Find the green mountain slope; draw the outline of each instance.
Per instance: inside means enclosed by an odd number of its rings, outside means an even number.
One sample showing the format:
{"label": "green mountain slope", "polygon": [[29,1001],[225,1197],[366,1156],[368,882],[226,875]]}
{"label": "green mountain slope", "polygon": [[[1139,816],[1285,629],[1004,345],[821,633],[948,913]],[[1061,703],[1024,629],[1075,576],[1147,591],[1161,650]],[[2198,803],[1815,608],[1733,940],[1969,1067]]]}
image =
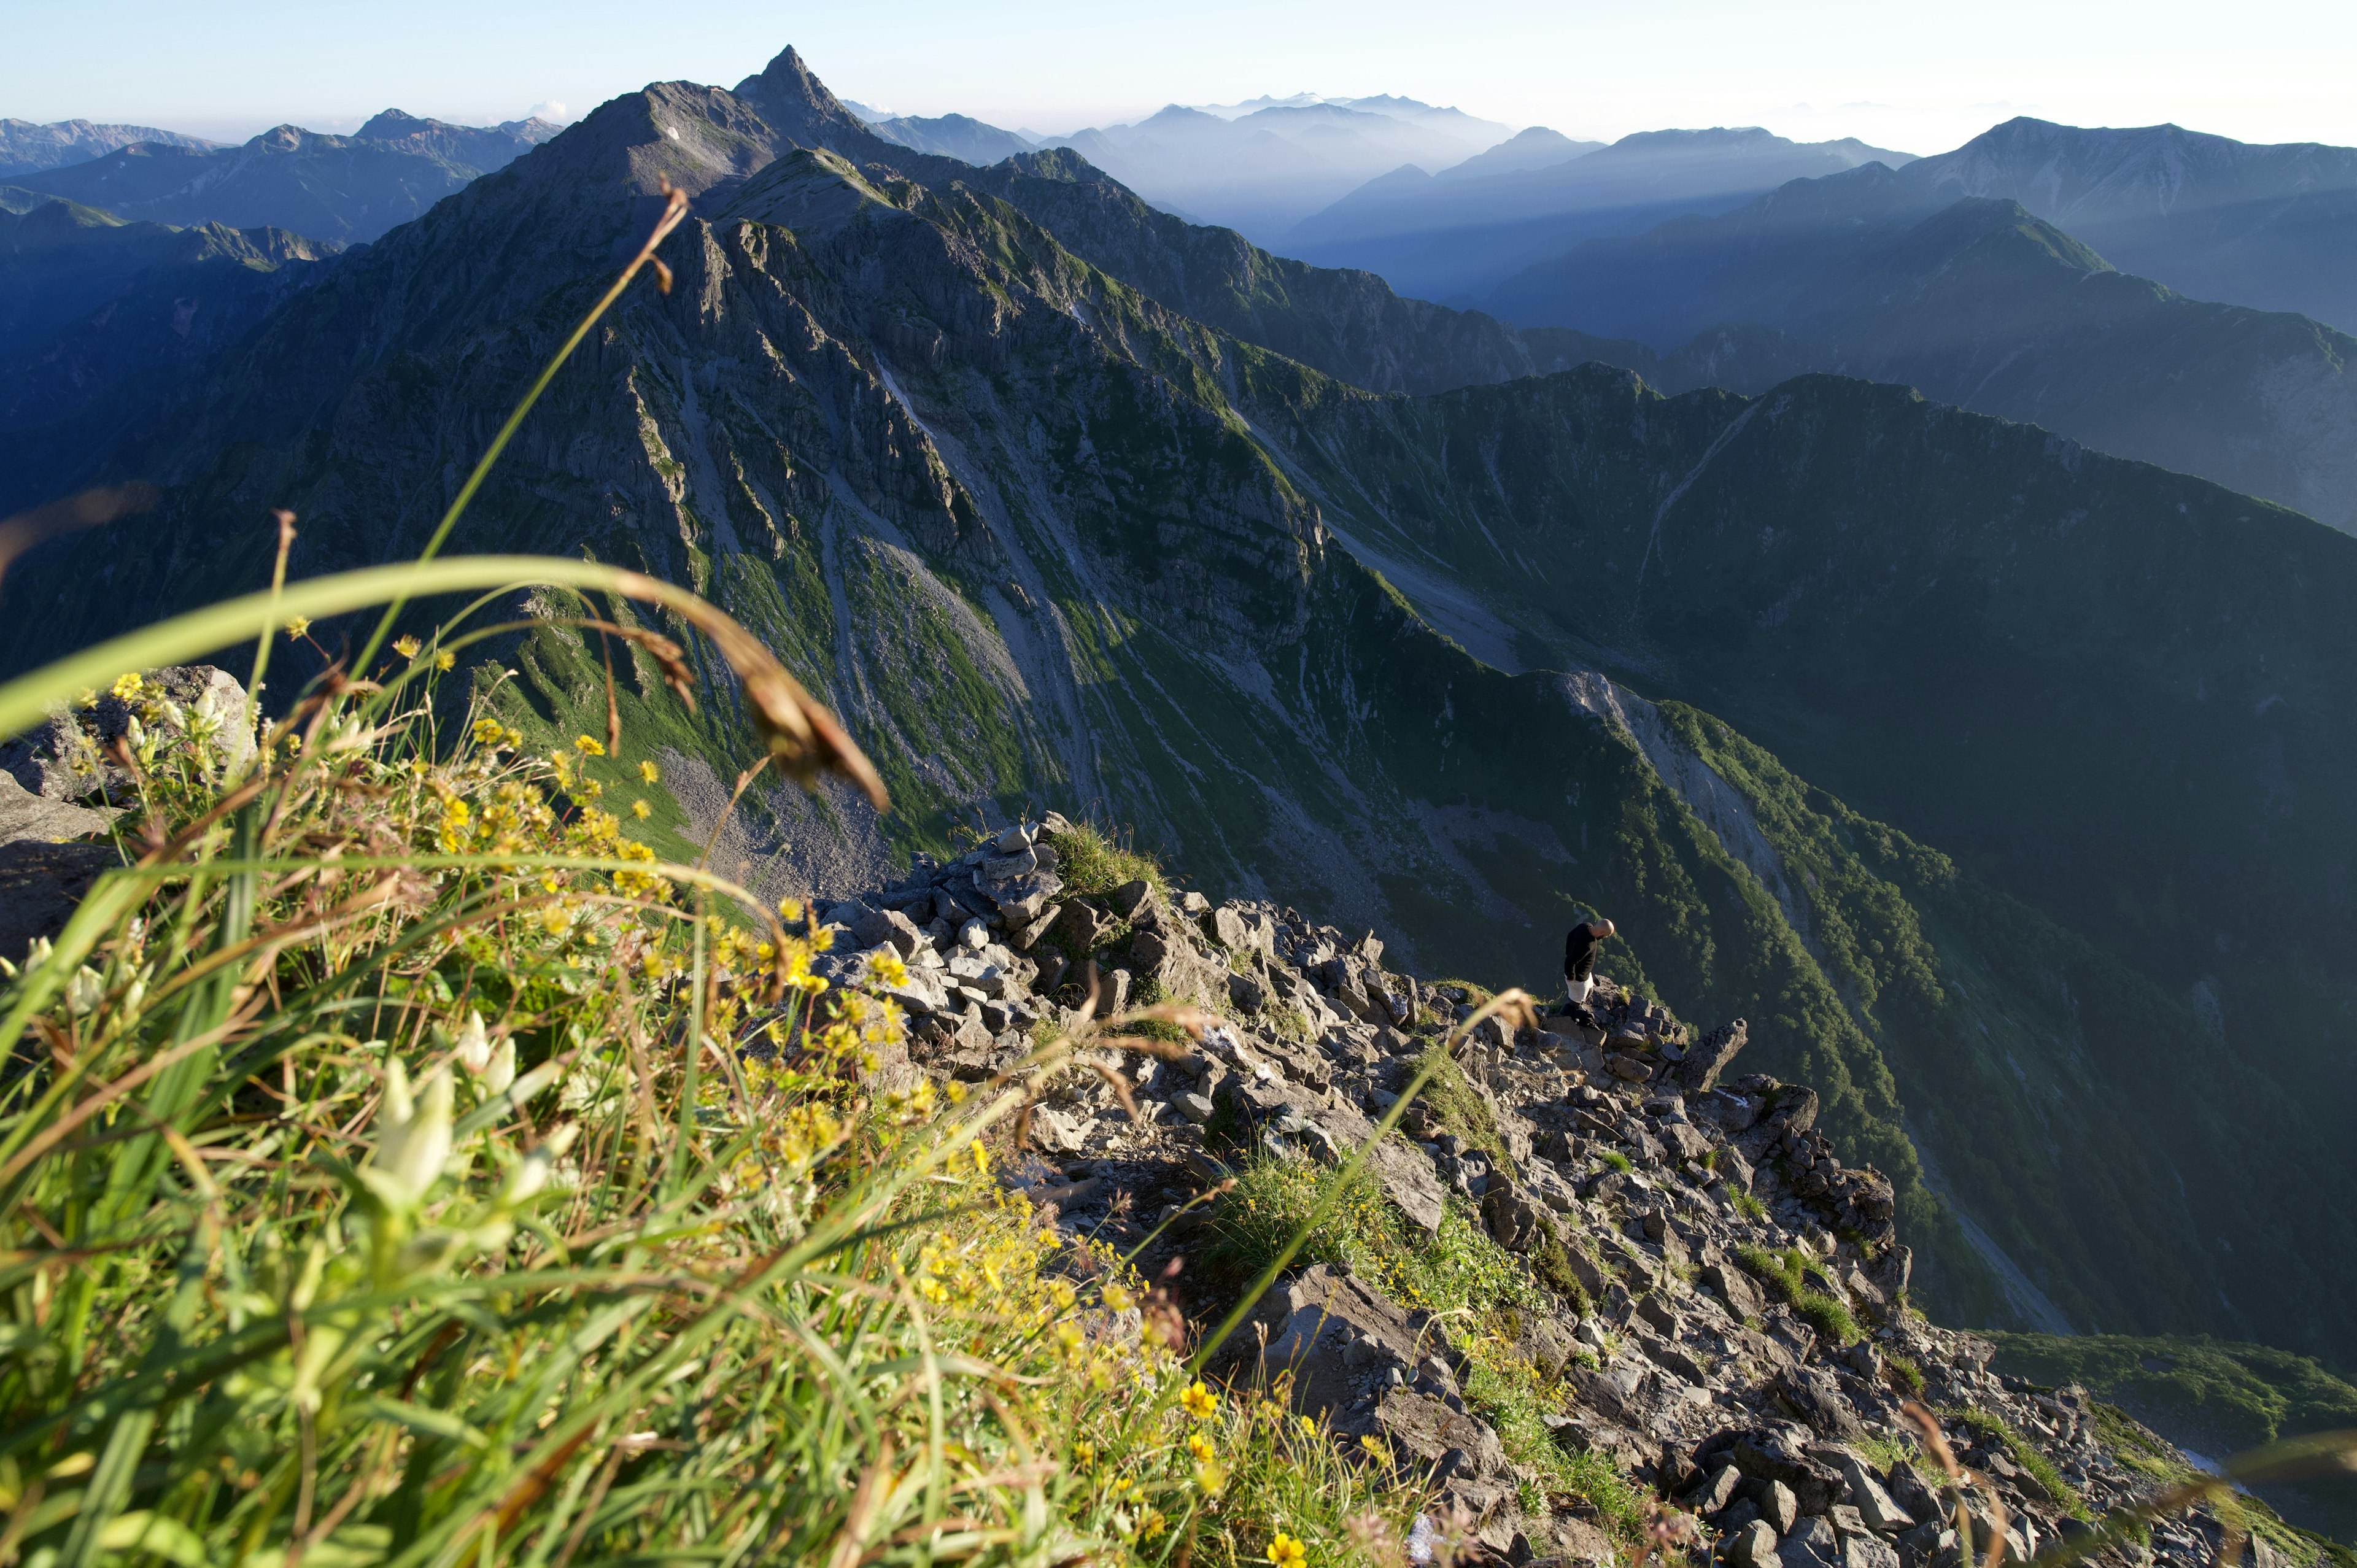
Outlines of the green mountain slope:
{"label": "green mountain slope", "polygon": [[[2357,1388],[2309,1359],[2256,1345],[2174,1337],[2083,1336],[2066,1338],[2037,1334],[1998,1334],[1996,1369],[2050,1385],[2077,1382],[2121,1407],[2172,1442],[2214,1461],[2244,1449],[2310,1434],[2357,1428]],[[2357,1539],[2357,1477],[2328,1477],[2258,1488],[2265,1498],[2293,1522],[2346,1542]]]}
{"label": "green mountain slope", "polygon": [[[471,513],[459,547],[592,553],[697,585],[757,628],[846,718],[894,788],[891,845],[941,847],[957,825],[1036,805],[1117,816],[1211,892],[1265,893],[1396,932],[1425,969],[1546,985],[1575,912],[1609,909],[1646,957],[1607,965],[1693,1018],[1749,1017],[1760,1067],[1818,1086],[1845,1153],[1892,1174],[1931,1301],[1975,1320],[2236,1330],[2296,1345],[2349,1343],[2346,1240],[2268,1225],[2252,1196],[2299,1167],[2330,1229],[2352,1179],[2323,1123],[2345,791],[2346,632],[2330,620],[2357,544],[2274,508],[1887,389],[1818,377],[1751,403],[1720,392],[1667,399],[1601,367],[1420,397],[1372,394],[1220,328],[1066,245],[1028,209],[1086,196],[1017,187],[870,138],[790,53],[736,91],[667,83],[617,101],[291,298],[135,436],[88,466],[167,482],[156,514],[28,557],[6,585],[41,615],[0,618],[5,666],[261,578],[270,504],[299,512],[296,570],[312,574],[414,552],[503,405],[593,296],[661,179],[697,193],[697,215],[668,246],[673,292],[635,292],[559,377]],[[860,805],[756,789],[730,854],[775,892],[866,882]],[[666,765],[675,841],[701,843],[738,766],[716,705],[691,720],[619,660],[630,745]],[[1304,275],[1234,306],[1261,336],[1399,364],[1424,351],[1373,327],[1351,349],[1355,282]],[[598,650],[553,625],[499,650],[521,703],[552,736],[603,724]],[[2190,908],[2276,955],[2172,969],[2151,951],[2200,954]],[[2219,1047],[2215,1017],[2287,1042],[2279,1063]],[[2222,1124],[2236,1103],[2270,1121],[2269,1147],[2226,1146]],[[2299,817],[2253,817],[2247,796],[2279,777],[2298,792]],[[2287,700],[2250,712],[2271,657]],[[2235,859],[2267,886],[2238,893],[2221,874]]]}

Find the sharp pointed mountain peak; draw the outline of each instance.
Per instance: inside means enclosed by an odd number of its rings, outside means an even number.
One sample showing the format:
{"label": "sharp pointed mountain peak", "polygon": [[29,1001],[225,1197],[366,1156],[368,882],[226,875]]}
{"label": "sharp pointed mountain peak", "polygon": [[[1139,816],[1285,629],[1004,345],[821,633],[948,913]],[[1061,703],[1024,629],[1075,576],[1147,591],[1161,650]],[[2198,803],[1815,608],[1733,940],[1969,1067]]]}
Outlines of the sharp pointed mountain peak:
{"label": "sharp pointed mountain peak", "polygon": [[791,45],[771,59],[762,71],[738,83],[734,93],[755,106],[774,125],[802,145],[826,145],[839,151],[856,148],[871,135],[864,123],[849,111],[815,75]]}

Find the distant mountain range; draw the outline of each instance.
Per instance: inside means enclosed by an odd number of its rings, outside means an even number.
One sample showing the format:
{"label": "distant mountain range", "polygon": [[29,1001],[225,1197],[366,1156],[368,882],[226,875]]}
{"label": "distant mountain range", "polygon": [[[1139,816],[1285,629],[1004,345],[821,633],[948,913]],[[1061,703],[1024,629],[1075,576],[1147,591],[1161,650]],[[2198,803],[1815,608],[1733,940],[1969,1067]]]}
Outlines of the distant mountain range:
{"label": "distant mountain range", "polygon": [[890,143],[921,152],[952,157],[981,166],[1033,149],[1038,145],[1026,136],[959,113],[932,117],[898,115],[846,101],[845,105],[866,123],[869,129]]}
{"label": "distant mountain range", "polygon": [[1952,153],[1923,160],[1907,171],[1933,200],[1964,196],[2007,197],[2093,246],[2118,265],[2196,297],[2308,315],[2352,333],[2357,327],[2357,149],[2313,144],[2253,145],[2168,124],[2132,129],[2076,128],[2025,117],[1999,124]]}
{"label": "distant mountain range", "polygon": [[1671,391],[1713,384],[1752,394],[1809,370],[1912,385],[1943,403],[2043,425],[2104,450],[2196,474],[2357,531],[2357,339],[2303,316],[2190,299],[2156,282],[2119,272],[2095,251],[2008,198],[1951,198],[1951,180],[1917,178],[1921,164],[1895,172],[1875,164],[1836,177],[1795,182],[1727,215],[1680,218],[1634,238],[1593,241],[1501,287],[1491,306],[1506,317],[1636,341],[1589,345],[1596,357],[1631,368]]}
{"label": "distant mountain range", "polygon": [[1259,243],[1273,243],[1300,221],[1372,179],[1410,165],[1426,172],[1451,167],[1510,138],[1510,127],[1410,100],[1389,96],[1349,101],[1280,102],[1255,108],[1196,109],[1174,104],[1136,124],[1087,129],[1045,141],[1078,151],[1156,205],[1198,221],[1232,227]]}
{"label": "distant mountain range", "polygon": [[0,178],[93,160],[123,147],[138,143],[153,143],[195,151],[215,150],[221,145],[146,126],[97,124],[79,119],[43,124],[15,119],[0,119]]}
{"label": "distant mountain range", "polygon": [[371,241],[554,134],[557,127],[539,120],[511,122],[494,128],[461,127],[387,110],[352,136],[328,135],[285,124],[232,148],[147,140],[126,145],[98,158],[15,177],[19,188],[131,218],[179,226],[216,223],[233,228],[274,226],[339,245]]}
{"label": "distant mountain range", "polygon": [[1910,156],[1850,140],[1803,145],[1754,127],[1635,133],[1602,148],[1531,131],[1479,159],[1428,179],[1392,171],[1297,222],[1277,243],[1282,252],[1322,265],[1360,267],[1378,273],[1402,293],[1440,300],[1470,302],[1525,266],[1556,256],[1589,237],[1634,233],[1681,213],[1724,211],[1794,178],[1833,174],[1872,162],[1904,164]]}

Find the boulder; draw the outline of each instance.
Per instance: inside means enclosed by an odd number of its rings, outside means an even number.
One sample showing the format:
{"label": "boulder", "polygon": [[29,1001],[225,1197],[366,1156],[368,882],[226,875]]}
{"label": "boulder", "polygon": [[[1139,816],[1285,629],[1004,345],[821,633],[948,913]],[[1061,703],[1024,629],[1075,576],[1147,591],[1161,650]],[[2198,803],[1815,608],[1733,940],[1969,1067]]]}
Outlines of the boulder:
{"label": "boulder", "polygon": [[1274,1288],[1254,1311],[1254,1319],[1266,1336],[1255,1353],[1253,1331],[1242,1331],[1229,1341],[1238,1348],[1233,1360],[1244,1373],[1271,1387],[1282,1375],[1290,1375],[1292,1406],[1300,1412],[1329,1418],[1346,1414],[1377,1386],[1388,1386],[1388,1369],[1412,1368],[1421,1358],[1419,1323],[1358,1278],[1321,1262]]}
{"label": "boulder", "polygon": [[1781,1537],[1792,1531],[1801,1517],[1798,1499],[1792,1488],[1781,1480],[1769,1480],[1760,1489],[1756,1498],[1761,1520],[1770,1524]]}
{"label": "boulder", "polygon": [[1823,1514],[1845,1494],[1845,1483],[1838,1470],[1809,1456],[1801,1444],[1787,1434],[1790,1428],[1746,1434],[1738,1439],[1729,1454],[1734,1464],[1748,1477],[1764,1482],[1779,1482],[1792,1489],[1799,1514],[1810,1517]]}
{"label": "boulder", "polygon": [[1604,1069],[1613,1077],[1629,1082],[1642,1082],[1650,1079],[1653,1070],[1652,1064],[1641,1057],[1620,1052],[1609,1052],[1604,1058]]}
{"label": "boulder", "polygon": [[1687,1050],[1674,1071],[1678,1082],[1690,1095],[1713,1091],[1721,1074],[1748,1042],[1748,1020],[1738,1018],[1714,1030]]}
{"label": "boulder", "polygon": [[1831,1526],[1823,1517],[1810,1517],[1801,1523],[1779,1543],[1778,1557],[1783,1568],[1840,1568],[1840,1541]]}
{"label": "boulder", "polygon": [[1776,1399],[1824,1437],[1840,1440],[1855,1438],[1862,1432],[1857,1414],[1833,1377],[1816,1369],[1803,1366],[1787,1369],[1779,1373],[1770,1389]]}
{"label": "boulder", "polygon": [[104,832],[122,810],[118,808],[88,808],[27,790],[11,773],[0,772],[0,847],[22,842],[56,844]]}
{"label": "boulder", "polygon": [[1152,893],[1151,884],[1142,878],[1133,880],[1114,889],[1104,897],[1106,905],[1119,918],[1125,920],[1134,918]]}
{"label": "boulder", "polygon": [[904,960],[913,956],[920,945],[931,946],[923,931],[907,914],[893,909],[869,910],[851,927],[853,940],[864,950],[888,945]]}
{"label": "boulder", "polygon": [[1891,1543],[1870,1533],[1840,1535],[1840,1568],[1900,1568],[1900,1554]]}
{"label": "boulder", "polygon": [[1075,898],[1065,903],[1048,934],[1071,951],[1085,954],[1094,949],[1112,925],[1103,912],[1087,900]]}
{"label": "boulder", "polygon": [[1723,1261],[1704,1264],[1700,1276],[1701,1283],[1709,1287],[1738,1319],[1749,1319],[1762,1315],[1766,1305],[1760,1288],[1750,1276],[1738,1267]]}
{"label": "boulder", "polygon": [[1241,1013],[1257,1014],[1268,1000],[1266,988],[1256,976],[1243,972],[1230,972],[1225,979],[1230,1004]]}
{"label": "boulder", "polygon": [[1727,1537],[1723,1549],[1723,1561],[1732,1568],[1781,1568],[1777,1555],[1779,1537],[1774,1529],[1763,1520],[1755,1519],[1738,1528]]}
{"label": "boulder", "polygon": [[1543,1234],[1539,1208],[1501,1172],[1491,1176],[1480,1204],[1484,1223],[1493,1240],[1509,1251],[1523,1252],[1532,1250]]}
{"label": "boulder", "polygon": [[215,667],[196,664],[143,671],[141,692],[127,700],[104,691],[89,708],[58,712],[43,724],[0,746],[0,770],[11,774],[26,791],[60,801],[127,792],[131,780],[108,755],[113,741],[127,734],[130,720],[136,716],[149,734],[169,738],[193,729],[206,736],[215,779],[242,767],[255,754],[256,743],[247,693],[233,676]]}

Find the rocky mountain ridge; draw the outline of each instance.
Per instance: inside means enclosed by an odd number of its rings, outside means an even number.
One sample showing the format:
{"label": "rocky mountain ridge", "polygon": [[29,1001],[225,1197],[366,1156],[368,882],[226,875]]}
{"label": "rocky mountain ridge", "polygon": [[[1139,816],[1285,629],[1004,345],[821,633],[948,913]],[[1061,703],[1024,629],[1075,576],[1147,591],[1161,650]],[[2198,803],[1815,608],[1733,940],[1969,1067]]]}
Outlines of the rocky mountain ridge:
{"label": "rocky mountain ridge", "polygon": [[[915,1019],[909,1060],[878,1069],[979,1084],[1021,1073],[1036,1038],[1146,1000],[1198,1004],[1219,1015],[1194,1048],[1093,1049],[1028,1112],[1024,1138],[1037,1152],[1004,1176],[1071,1231],[1132,1250],[1146,1277],[1175,1281],[1191,1316],[1216,1316],[1222,1241],[1275,1172],[1329,1172],[1363,1147],[1372,1187],[1417,1238],[1479,1236],[1529,1276],[1519,1305],[1454,1323],[1394,1299],[1386,1258],[1312,1247],[1209,1365],[1221,1380],[1275,1390],[1346,1444],[1363,1447],[1436,1493],[1426,1524],[1509,1562],[1616,1562],[1593,1466],[1680,1509],[1713,1558],[1743,1568],[1953,1568],[1987,1552],[2021,1564],[2055,1542],[2084,1541],[2105,1564],[2212,1563],[2229,1538],[2250,1534],[2256,1563],[2318,1561],[2332,1549],[2253,1506],[2162,1520],[2146,1540],[2094,1541],[2093,1519],[2156,1495],[2165,1457],[2188,1475],[2193,1463],[2074,1386],[2050,1390],[1989,1372],[1990,1342],[1935,1326],[1907,1304],[1911,1267],[1887,1177],[1845,1165],[1816,1127],[1815,1091],[1738,1069],[1750,1027],[1742,1018],[1701,1034],[1649,997],[1599,977],[1586,1006],[1484,1021],[1447,1055],[1442,1033],[1476,1012],[1465,988],[1400,972],[1373,931],[1357,938],[1267,901],[1211,902],[1146,877],[1079,894],[1058,875],[1073,854],[1103,881],[1097,836],[1052,815],[1007,828],[946,864],[920,856],[899,882],[811,908],[834,944],[823,967],[845,981],[905,971],[887,990]],[[1902,1411],[1910,1399],[1936,1405],[1981,1487],[1963,1495],[1978,1545],[1960,1544],[1945,1480]],[[1439,1075],[1382,1140],[1374,1124],[1438,1056]],[[1575,1455],[1589,1465],[1587,1487],[1563,1491],[1558,1467]]]}

